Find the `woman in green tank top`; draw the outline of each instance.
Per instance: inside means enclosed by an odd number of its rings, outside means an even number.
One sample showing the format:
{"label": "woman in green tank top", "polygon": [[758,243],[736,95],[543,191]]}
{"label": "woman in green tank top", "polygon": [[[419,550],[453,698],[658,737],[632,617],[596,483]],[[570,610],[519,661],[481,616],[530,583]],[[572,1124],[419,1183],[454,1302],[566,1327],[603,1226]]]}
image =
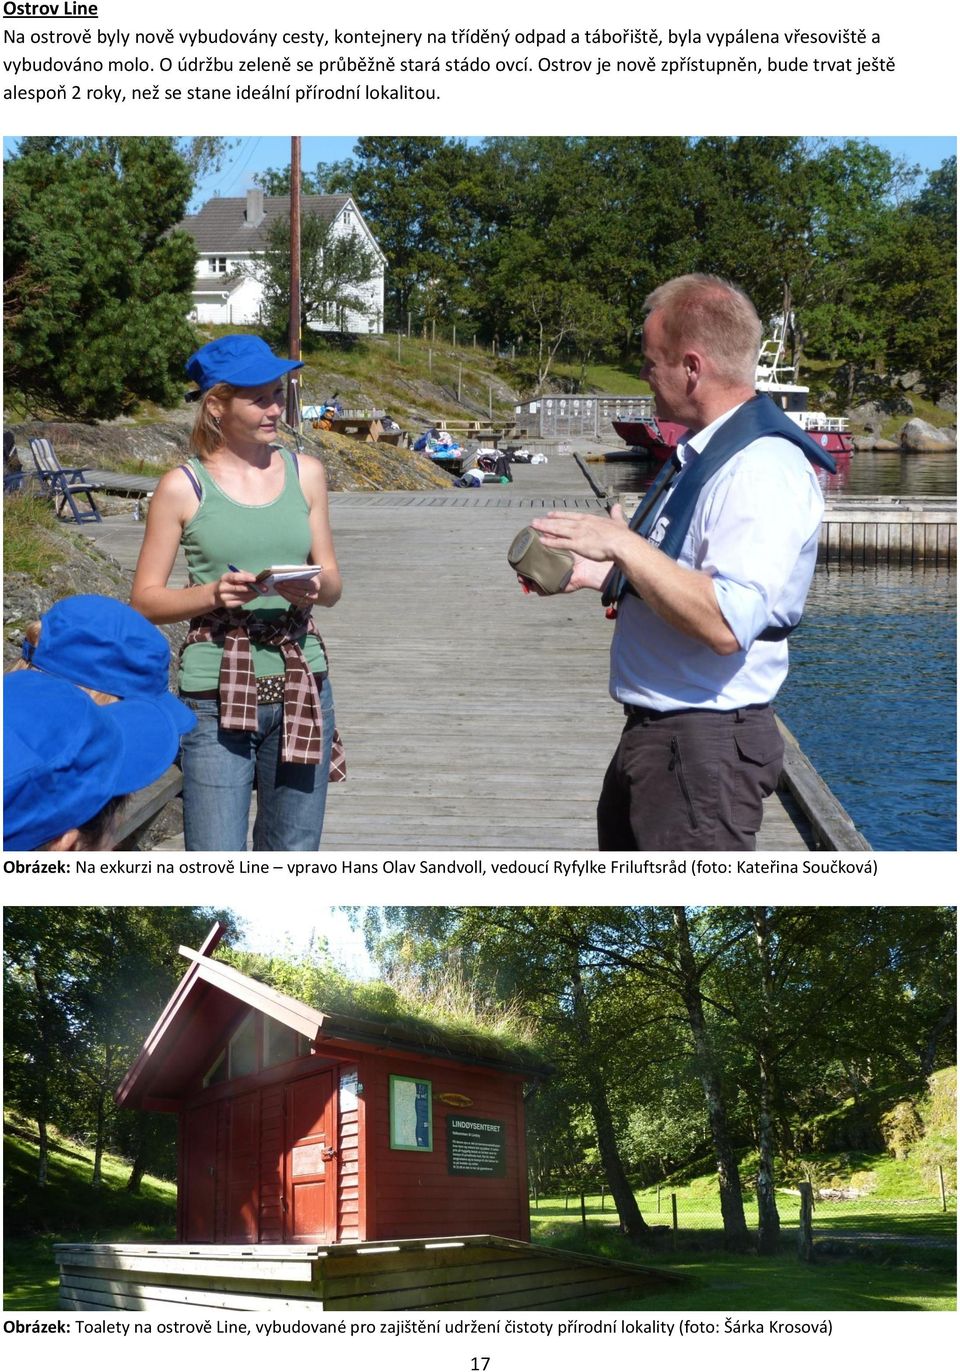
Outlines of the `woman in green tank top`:
{"label": "woman in green tank top", "polygon": [[[312,620],[317,607],[332,607],[342,594],[329,522],[326,480],[322,464],[307,455],[292,455],[277,444],[277,425],[284,403],[283,375],[303,364],[276,357],[261,338],[232,334],[209,343],[192,356],[185,369],[201,390],[192,440],[197,455],[162,478],[151,501],[142,550],[135,573],[131,603],[155,624],[190,621],[180,666],[180,694],[198,720],[183,749],[185,842],[187,850],[232,851],[245,849],[254,784],[258,796],[253,838],[254,850],[315,850],[319,847],[330,767],[342,769],[324,648]],[[316,567],[318,571],[268,586],[256,582],[260,571],[277,566]],[[168,584],[179,548],[184,549],[190,584],[182,589]]]}

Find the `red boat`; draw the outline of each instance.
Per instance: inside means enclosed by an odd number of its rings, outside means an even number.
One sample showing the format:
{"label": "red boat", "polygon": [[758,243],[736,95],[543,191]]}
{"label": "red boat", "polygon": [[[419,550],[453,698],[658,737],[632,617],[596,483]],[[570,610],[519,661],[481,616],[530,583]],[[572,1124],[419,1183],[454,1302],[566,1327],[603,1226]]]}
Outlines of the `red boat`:
{"label": "red boat", "polygon": [[[782,379],[795,370],[781,366],[784,340],[783,320],[777,320],[772,338],[763,341],[757,363],[755,384],[758,393],[768,394],[786,414],[817,441],[833,458],[849,458],[855,450],[847,418],[829,417],[824,412],[805,409],[810,388]],[[652,412],[652,400],[640,400],[636,412],[630,416],[618,416],[612,427],[633,452],[621,454],[607,454],[606,458],[643,456],[660,463],[672,456],[678,441],[686,431],[685,426],[657,418]]]}
{"label": "red boat", "polygon": [[619,415],[613,423],[613,428],[632,451],[621,454],[605,454],[607,461],[622,456],[625,460],[639,455],[661,463],[667,460],[673,453],[679,440],[687,430],[687,426],[658,418],[651,414],[649,416],[635,415],[628,418]]}

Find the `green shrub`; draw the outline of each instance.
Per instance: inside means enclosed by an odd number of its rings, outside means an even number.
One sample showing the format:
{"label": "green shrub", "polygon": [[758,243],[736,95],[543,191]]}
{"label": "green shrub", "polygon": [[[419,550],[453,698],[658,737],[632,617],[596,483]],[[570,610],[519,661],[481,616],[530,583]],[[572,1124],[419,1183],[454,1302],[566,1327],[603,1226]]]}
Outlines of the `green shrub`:
{"label": "green shrub", "polygon": [[906,1160],[914,1144],[921,1138],[923,1130],[922,1122],[912,1099],[903,1099],[880,1117],[880,1127],[887,1150],[898,1160]]}

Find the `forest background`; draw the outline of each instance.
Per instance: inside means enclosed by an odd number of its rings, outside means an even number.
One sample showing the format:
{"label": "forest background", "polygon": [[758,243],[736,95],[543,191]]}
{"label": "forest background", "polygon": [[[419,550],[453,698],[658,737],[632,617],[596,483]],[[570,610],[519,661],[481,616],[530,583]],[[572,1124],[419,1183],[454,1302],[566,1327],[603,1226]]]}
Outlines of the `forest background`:
{"label": "forest background", "polygon": [[[440,137],[361,137],[351,157],[303,173],[306,194],[350,193],[387,258],[384,330],[470,337],[510,359],[516,388],[582,387],[588,367],[631,364],[638,352],[643,299],[658,282],[691,270],[714,272],[743,284],[764,319],[787,317],[789,364],[811,367],[814,394],[829,392],[844,409],[869,400],[894,412],[906,388],[955,405],[956,158],[925,174],[867,140],[826,141],[787,137],[491,137],[475,143]],[[13,412],[106,419],[150,401],[170,405],[182,397],[181,360],[197,343],[187,319],[195,262],[194,242],[178,229],[196,184],[226,154],[228,139],[26,137],[5,161],[5,361],[8,404]],[[289,167],[256,174],[267,194],[289,193]],[[287,327],[281,312],[264,323],[279,339]],[[356,284],[343,279],[330,287],[348,299]],[[305,332],[305,346],[324,346]]]}
{"label": "forest background", "polygon": [[[625,1234],[641,1236],[646,1228],[634,1192],[669,1178],[716,1170],[726,1242],[741,1247],[749,1241],[743,1196],[756,1203],[759,1250],[776,1247],[779,1228],[775,1187],[804,1175],[803,1158],[816,1153],[911,1152],[921,1167],[945,1167],[948,1188],[956,1194],[955,1158],[950,1140],[922,1127],[922,1101],[929,1077],[955,1063],[955,912],[945,908],[639,907],[390,907],[358,912],[379,977],[354,982],[336,967],[322,939],[296,958],[245,952],[240,924],[230,912],[159,907],[8,908],[4,920],[5,1106],[32,1123],[38,1144],[36,1184],[43,1188],[50,1174],[49,1130],[85,1141],[93,1150],[92,1187],[102,1185],[101,1159],[108,1150],[131,1160],[127,1188],[136,1193],[146,1172],[175,1178],[174,1118],[116,1110],[112,1094],[184,969],[177,945],[198,946],[214,915],[226,922],[225,948],[241,969],[306,1002],[332,1010],[345,1007],[379,1020],[412,1017],[536,1048],[557,1070],[532,1093],[528,1114],[532,1190],[590,1186],[608,1191]],[[8,1194],[8,1221],[28,1216]]]}

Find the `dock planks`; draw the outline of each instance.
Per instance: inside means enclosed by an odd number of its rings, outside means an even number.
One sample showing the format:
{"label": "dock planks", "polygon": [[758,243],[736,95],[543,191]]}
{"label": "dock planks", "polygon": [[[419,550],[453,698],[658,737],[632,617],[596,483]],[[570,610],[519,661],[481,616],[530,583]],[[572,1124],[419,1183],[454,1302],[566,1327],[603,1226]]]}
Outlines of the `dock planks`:
{"label": "dock planks", "polygon": [[[559,454],[542,466],[515,466],[512,485],[434,492],[332,493],[331,516],[345,590],[338,607],[317,617],[329,651],[338,723],[347,748],[348,782],[330,788],[323,849],[502,849],[595,850],[595,805],[606,766],[622,727],[622,712],[606,692],[610,625],[593,594],[545,598],[523,595],[504,556],[512,537],[529,520],[550,507],[602,511],[571,455]],[[813,845],[813,834],[792,800],[777,795],[767,803],[758,847],[768,850],[801,850]],[[130,519],[112,519],[83,528],[132,573],[144,527]]]}
{"label": "dock planks", "polygon": [[115,1309],[159,1311],[189,1319],[195,1312],[258,1311],[279,1307],[305,1314],[345,1310],[536,1310],[567,1307],[584,1308],[621,1297],[628,1300],[685,1280],[668,1271],[596,1257],[574,1254],[487,1234],[437,1239],[410,1239],[376,1243],[334,1244],[321,1247],[253,1244],[218,1247],[210,1245],[55,1244],[60,1274],[59,1308],[81,1310]]}

